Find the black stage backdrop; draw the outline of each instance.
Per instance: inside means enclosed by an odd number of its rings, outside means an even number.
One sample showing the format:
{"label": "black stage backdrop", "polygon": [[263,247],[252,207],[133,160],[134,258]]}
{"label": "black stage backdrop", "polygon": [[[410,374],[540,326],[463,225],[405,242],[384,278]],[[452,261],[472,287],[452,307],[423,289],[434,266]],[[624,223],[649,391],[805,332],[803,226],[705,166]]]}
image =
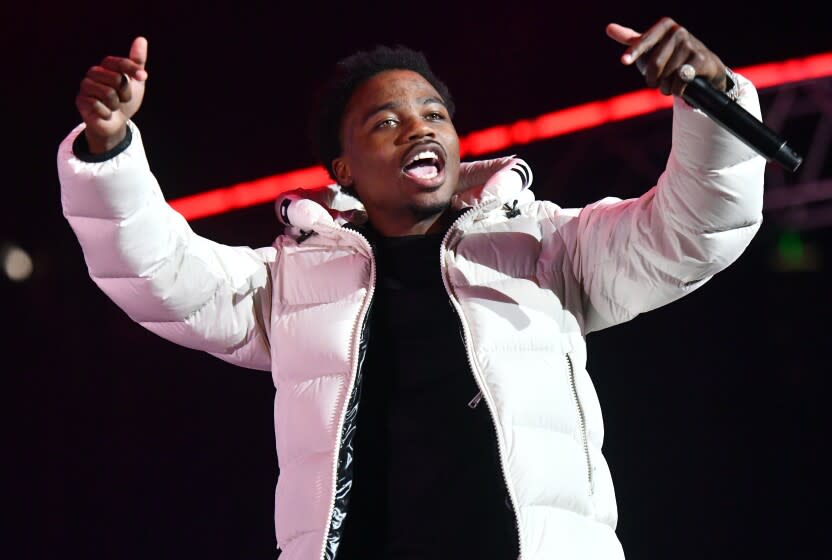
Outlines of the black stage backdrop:
{"label": "black stage backdrop", "polygon": [[[152,165],[169,199],[315,163],[305,140],[305,118],[311,94],[335,60],[360,48],[399,43],[423,50],[456,96],[460,134],[640,88],[640,76],[617,63],[621,49],[603,34],[606,23],[616,21],[642,29],[664,14],[678,19],[733,67],[818,53],[831,48],[823,16],[810,3],[791,2],[787,14],[769,13],[742,1],[675,7],[656,1],[629,3],[404,3],[265,5],[257,4],[152,2],[16,4],[1,8],[3,136],[0,243],[15,242],[33,255],[35,274],[22,284],[0,277],[2,319],[3,511],[0,553],[4,558],[274,558],[273,491],[277,475],[272,422],[272,386],[269,374],[243,370],[159,339],[130,322],[89,280],[77,243],[61,214],[54,159],[58,143],[78,121],[73,102],[81,75],[107,53],[125,53],[136,33],[149,37],[149,82],[145,105],[137,116]],[[620,537],[629,558],[728,558],[800,556],[821,542],[820,515],[828,464],[821,454],[829,419],[824,395],[832,271],[829,226],[799,233],[816,266],[811,270],[784,272],[773,266],[785,230],[769,219],[739,262],[684,300],[588,338],[591,369],[606,417],[606,452],[617,488]],[[537,195],[570,207],[608,195],[631,197],[649,188],[669,149],[669,112],[512,149],[535,168]],[[194,222],[195,231],[228,245],[269,245],[278,231],[270,204]],[[790,131],[794,147],[806,152],[813,123]],[[642,153],[646,173],[621,163]]]}

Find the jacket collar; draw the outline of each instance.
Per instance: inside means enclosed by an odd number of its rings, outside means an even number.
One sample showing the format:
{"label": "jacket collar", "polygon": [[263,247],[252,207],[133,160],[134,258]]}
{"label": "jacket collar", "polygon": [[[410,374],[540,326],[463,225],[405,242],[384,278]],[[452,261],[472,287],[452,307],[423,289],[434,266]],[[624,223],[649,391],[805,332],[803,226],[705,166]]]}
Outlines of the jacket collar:
{"label": "jacket collar", "polygon": [[[486,213],[515,201],[528,202],[535,199],[530,189],[532,182],[531,168],[521,159],[512,156],[501,158],[462,163],[460,167],[460,180],[462,191],[454,196],[451,201],[452,208],[458,211],[477,207],[481,213]],[[290,235],[310,231],[322,226],[336,227],[352,224],[354,229],[364,230],[367,219],[366,210],[358,199],[344,191],[335,183],[320,189],[299,189],[281,195],[275,203],[279,221],[285,225]]]}

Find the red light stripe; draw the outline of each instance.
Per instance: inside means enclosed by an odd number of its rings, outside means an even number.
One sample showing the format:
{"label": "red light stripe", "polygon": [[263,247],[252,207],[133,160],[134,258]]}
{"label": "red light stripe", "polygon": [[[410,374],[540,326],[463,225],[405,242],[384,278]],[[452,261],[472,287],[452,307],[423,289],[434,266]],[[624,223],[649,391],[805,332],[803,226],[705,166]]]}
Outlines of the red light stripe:
{"label": "red light stripe", "polygon": [[[610,123],[640,116],[671,107],[673,99],[651,89],[645,89],[612,97],[606,100],[586,103],[506,125],[500,125],[473,132],[460,139],[461,156],[476,156],[503,150],[515,145],[520,145],[551,138]],[[299,188],[314,189],[332,183],[324,167],[316,166],[265,177],[172,200],[169,204],[189,221],[272,201],[282,192]],[[832,76],[832,52],[802,58],[738,68],[737,72],[748,78],[759,89]]]}
{"label": "red light stripe", "polygon": [[832,51],[799,59],[794,59],[745,67],[737,71],[749,79],[759,89],[807,80],[829,77],[832,73]]}
{"label": "red light stripe", "polygon": [[320,165],[240,183],[230,187],[216,189],[172,200],[169,204],[189,221],[259,204],[274,201],[283,192],[299,188],[314,188],[326,186],[332,182],[326,170]]}

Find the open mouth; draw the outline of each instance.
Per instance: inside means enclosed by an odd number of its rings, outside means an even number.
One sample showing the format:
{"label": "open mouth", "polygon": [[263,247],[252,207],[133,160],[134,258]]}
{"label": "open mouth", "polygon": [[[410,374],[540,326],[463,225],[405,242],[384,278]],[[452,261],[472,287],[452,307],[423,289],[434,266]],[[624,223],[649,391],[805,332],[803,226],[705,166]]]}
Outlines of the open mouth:
{"label": "open mouth", "polygon": [[444,155],[441,149],[435,145],[428,145],[426,146],[418,146],[411,150],[405,160],[402,170],[405,175],[419,183],[428,186],[434,186],[433,184],[442,179],[445,164]]}

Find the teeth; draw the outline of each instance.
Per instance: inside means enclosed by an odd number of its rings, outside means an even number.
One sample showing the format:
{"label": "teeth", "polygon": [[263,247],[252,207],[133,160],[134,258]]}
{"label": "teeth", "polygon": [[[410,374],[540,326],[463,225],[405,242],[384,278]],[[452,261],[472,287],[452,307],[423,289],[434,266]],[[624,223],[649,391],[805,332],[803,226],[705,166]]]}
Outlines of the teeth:
{"label": "teeth", "polygon": [[406,165],[410,165],[420,160],[427,159],[439,160],[438,155],[434,151],[430,150],[426,150],[421,152],[420,152],[410,159]]}
{"label": "teeth", "polygon": [[432,151],[423,151],[425,152],[421,152],[414,157],[413,160],[414,161],[425,159],[429,158],[438,159],[438,156]]}

